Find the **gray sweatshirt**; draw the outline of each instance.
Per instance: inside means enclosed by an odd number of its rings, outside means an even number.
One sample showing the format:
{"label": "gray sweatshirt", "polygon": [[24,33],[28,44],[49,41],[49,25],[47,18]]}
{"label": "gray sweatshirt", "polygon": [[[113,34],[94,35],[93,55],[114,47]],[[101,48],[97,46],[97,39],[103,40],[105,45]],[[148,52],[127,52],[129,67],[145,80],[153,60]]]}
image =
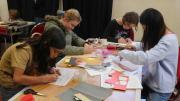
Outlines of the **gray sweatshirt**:
{"label": "gray sweatshirt", "polygon": [[49,30],[50,29],[55,27],[56,28],[60,30],[62,34],[63,32],[65,35],[66,41],[65,54],[68,55],[80,55],[84,54],[84,46],[85,40],[81,38],[72,31],[69,31],[65,30],[64,26],[58,21],[58,20],[54,19],[49,21],[47,23],[46,21],[45,27],[45,31]]}
{"label": "gray sweatshirt", "polygon": [[176,34],[174,34],[170,33],[172,34],[167,34],[163,36],[160,40],[157,45],[156,45],[152,48],[151,49],[144,52],[143,50],[142,52],[142,46],[140,42],[135,44],[135,46],[137,50],[135,51],[123,50],[119,52],[119,56],[120,56],[130,61],[135,64],[145,65],[143,67],[143,71],[144,77],[143,82],[149,87],[153,90],[160,93],[171,93],[174,89],[176,81],[177,66],[178,58],[178,48],[179,48],[178,44],[178,40]]}

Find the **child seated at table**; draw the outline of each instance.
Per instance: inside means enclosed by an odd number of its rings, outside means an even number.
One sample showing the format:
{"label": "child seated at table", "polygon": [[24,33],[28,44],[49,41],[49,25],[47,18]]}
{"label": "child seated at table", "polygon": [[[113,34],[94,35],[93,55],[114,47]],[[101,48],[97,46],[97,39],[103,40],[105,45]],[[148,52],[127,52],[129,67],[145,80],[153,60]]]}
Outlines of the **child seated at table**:
{"label": "child seated at table", "polygon": [[23,42],[20,42],[13,45],[8,48],[3,55],[0,62],[0,96],[2,96],[3,101],[6,101],[26,86],[49,83],[52,82],[56,81],[59,75],[58,71],[55,69],[50,67],[51,60],[57,57],[58,55],[59,54],[63,52],[66,44],[65,38],[64,34],[59,31],[58,29],[54,28],[52,28],[38,37],[29,38],[29,39]]}
{"label": "child seated at table", "polygon": [[108,24],[105,29],[103,34],[104,38],[105,38],[109,39],[107,40],[111,42],[126,43],[126,39],[131,38],[129,39],[134,40],[134,32],[132,28],[135,27],[135,30],[138,25],[139,19],[139,18],[138,14],[135,12],[127,12],[123,17],[122,19],[114,19],[110,22]]}
{"label": "child seated at table", "polygon": [[19,20],[23,20],[19,17],[19,13],[17,9],[10,9],[9,12],[9,20],[12,21]]}

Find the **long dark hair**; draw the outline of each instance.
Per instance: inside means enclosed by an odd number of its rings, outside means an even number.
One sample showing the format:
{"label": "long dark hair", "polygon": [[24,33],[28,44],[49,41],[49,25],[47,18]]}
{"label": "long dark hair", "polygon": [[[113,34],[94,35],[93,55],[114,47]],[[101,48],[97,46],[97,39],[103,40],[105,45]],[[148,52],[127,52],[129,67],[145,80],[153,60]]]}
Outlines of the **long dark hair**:
{"label": "long dark hair", "polygon": [[153,47],[158,43],[161,38],[165,33],[166,29],[167,28],[162,15],[159,11],[153,8],[148,8],[150,9],[146,9],[145,12],[144,10],[140,17],[140,22],[144,28],[143,36],[141,42],[143,43],[142,47],[143,45],[143,50],[145,51],[152,48]]}
{"label": "long dark hair", "polygon": [[43,35],[39,36],[38,36],[30,38],[24,42],[25,43],[19,45],[16,47],[17,49],[29,45],[31,46],[33,55],[32,58],[32,65],[35,66],[36,70],[40,73],[45,74],[43,73],[47,73],[49,72],[49,68],[48,65],[49,67],[50,55],[50,47],[54,47],[58,49],[64,49],[66,44],[65,38],[64,34],[60,32],[61,31],[55,28],[53,28],[41,34]]}

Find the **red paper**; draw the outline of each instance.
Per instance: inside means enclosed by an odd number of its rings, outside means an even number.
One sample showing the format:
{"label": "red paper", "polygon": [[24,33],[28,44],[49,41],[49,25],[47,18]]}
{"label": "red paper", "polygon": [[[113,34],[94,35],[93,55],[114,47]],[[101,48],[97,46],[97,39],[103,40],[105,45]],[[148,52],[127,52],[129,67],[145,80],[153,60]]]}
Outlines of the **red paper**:
{"label": "red paper", "polygon": [[[113,72],[109,75],[109,79],[105,80],[106,83],[111,84],[113,85],[114,89],[120,90],[124,90],[122,91],[126,90],[126,89],[128,82],[128,78],[129,80],[128,76],[122,76],[120,72],[116,71],[111,71]],[[120,77],[127,78],[124,80],[119,80]]]}
{"label": "red paper", "polygon": [[111,75],[113,76],[111,77],[116,77],[116,78],[120,76],[122,74],[119,72],[114,70]]}
{"label": "red paper", "polygon": [[112,84],[117,81],[118,78],[111,77],[111,78],[104,81],[107,83]]}
{"label": "red paper", "polygon": [[21,101],[35,101],[35,100],[32,94],[26,94],[28,95],[23,95],[20,100]]}

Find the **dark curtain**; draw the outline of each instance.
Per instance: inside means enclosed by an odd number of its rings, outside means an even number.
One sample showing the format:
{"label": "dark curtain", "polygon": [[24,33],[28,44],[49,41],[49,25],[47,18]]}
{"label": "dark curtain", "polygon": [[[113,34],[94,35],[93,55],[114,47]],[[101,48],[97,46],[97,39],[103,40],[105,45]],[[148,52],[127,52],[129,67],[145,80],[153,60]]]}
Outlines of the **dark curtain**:
{"label": "dark curtain", "polygon": [[8,0],[8,5],[9,9],[18,9],[19,13],[20,13],[20,17],[25,20],[33,21],[34,17],[45,18],[43,17],[47,14],[53,15],[56,15],[57,9],[58,11],[59,4],[59,0],[36,0],[36,2],[35,4],[35,0]]}
{"label": "dark curtain", "polygon": [[8,4],[8,8],[11,9],[18,9],[19,5],[19,0],[7,0]]}
{"label": "dark curtain", "polygon": [[107,24],[111,19],[112,11],[112,6],[113,0],[63,0],[63,9],[66,10],[72,8],[73,8],[77,9],[80,13],[82,17],[82,21],[79,27],[76,28],[75,31],[79,36],[85,39],[89,38],[102,37],[102,34]]}

